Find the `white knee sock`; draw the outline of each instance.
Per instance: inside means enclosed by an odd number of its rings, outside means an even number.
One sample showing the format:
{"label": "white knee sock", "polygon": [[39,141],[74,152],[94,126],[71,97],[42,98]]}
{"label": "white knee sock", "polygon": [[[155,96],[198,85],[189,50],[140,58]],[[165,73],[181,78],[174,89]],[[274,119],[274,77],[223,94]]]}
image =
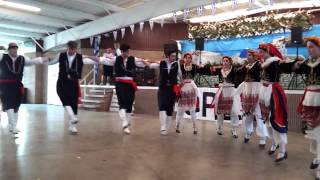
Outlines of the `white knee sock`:
{"label": "white knee sock", "polygon": [[10,110],[6,110],[7,115],[8,119],[9,130],[12,130],[13,128],[14,114],[14,110],[12,109],[8,109]]}
{"label": "white knee sock", "polygon": [[69,119],[69,121],[73,121],[71,122],[73,123],[77,121],[77,118],[74,112],[73,113],[73,108],[72,110],[71,106],[65,106],[65,108],[67,112]]}
{"label": "white knee sock", "polygon": [[167,118],[166,111],[160,111],[159,113],[160,127],[160,131],[166,131],[167,129],[167,125],[166,123],[167,119],[166,121]]}
{"label": "white knee sock", "polygon": [[244,121],[245,135],[247,136],[253,133],[253,122],[254,116],[252,114],[248,114],[247,116],[246,114]]}
{"label": "white knee sock", "polygon": [[119,113],[119,116],[122,122],[122,126],[123,128],[128,126],[129,125],[126,113],[126,110],[124,109],[120,109],[118,113]]}
{"label": "white knee sock", "polygon": [[217,114],[217,120],[218,130],[221,130],[221,132],[223,128],[222,125],[223,127],[224,115],[223,114],[219,114],[218,116]]}
{"label": "white knee sock", "polygon": [[184,115],[184,111],[180,110],[177,112],[176,119],[176,127],[178,130],[181,126],[183,122]]}
{"label": "white knee sock", "polygon": [[196,114],[195,110],[191,110],[190,113],[191,119],[193,123],[193,128],[196,129],[197,129],[197,123]]}

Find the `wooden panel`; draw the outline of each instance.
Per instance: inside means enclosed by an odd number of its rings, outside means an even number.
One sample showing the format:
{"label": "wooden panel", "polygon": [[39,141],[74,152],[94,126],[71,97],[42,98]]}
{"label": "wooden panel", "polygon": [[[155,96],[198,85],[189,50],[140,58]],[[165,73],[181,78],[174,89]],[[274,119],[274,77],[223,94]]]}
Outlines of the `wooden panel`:
{"label": "wooden panel", "polygon": [[302,96],[303,95],[290,94],[286,94],[288,102],[288,109],[289,113],[288,120],[289,130],[292,131],[300,131],[302,127],[300,115],[301,114],[297,113],[296,108],[299,103]]}
{"label": "wooden panel", "polygon": [[[183,23],[175,24],[165,24],[162,29],[159,23],[155,23],[152,32],[150,29],[149,23],[145,21],[144,27],[142,32],[140,33],[139,24],[135,24],[135,31],[133,36],[129,27],[126,28],[125,37],[121,40],[121,31],[118,29],[117,42],[130,44],[132,50],[160,51],[163,49],[163,44],[172,42],[176,40],[187,39],[188,35],[188,25]],[[106,48],[113,48],[115,42],[112,33],[109,33],[109,37],[102,36],[101,48],[105,49]],[[90,48],[90,39],[81,40],[81,48]]]}

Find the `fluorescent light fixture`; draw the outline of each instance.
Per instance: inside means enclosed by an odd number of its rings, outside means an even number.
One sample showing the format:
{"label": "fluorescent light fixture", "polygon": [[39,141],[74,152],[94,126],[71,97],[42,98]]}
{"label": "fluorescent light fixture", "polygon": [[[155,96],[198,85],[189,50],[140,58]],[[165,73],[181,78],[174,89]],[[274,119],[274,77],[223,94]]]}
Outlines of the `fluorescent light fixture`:
{"label": "fluorescent light fixture", "polygon": [[4,6],[17,9],[28,11],[35,12],[40,12],[41,10],[40,8],[33,6],[27,5],[20,3],[11,2],[2,0],[0,0],[0,6]]}
{"label": "fluorescent light fixture", "polygon": [[316,5],[314,0],[308,1],[293,2],[281,3],[275,3],[274,5],[270,6],[266,6],[256,9],[250,10],[246,9],[242,9],[238,10],[225,12],[213,15],[204,16],[192,18],[190,20],[191,23],[213,22],[215,22],[224,21],[236,18],[240,16],[246,16],[263,12],[267,11],[283,9],[299,8],[316,7],[320,5]]}
{"label": "fluorescent light fixture", "polygon": [[[169,14],[165,14],[151,19],[154,20],[165,19],[170,18],[174,16],[174,13],[167,13]],[[179,11],[175,12],[176,16],[182,15],[184,13],[182,11]]]}

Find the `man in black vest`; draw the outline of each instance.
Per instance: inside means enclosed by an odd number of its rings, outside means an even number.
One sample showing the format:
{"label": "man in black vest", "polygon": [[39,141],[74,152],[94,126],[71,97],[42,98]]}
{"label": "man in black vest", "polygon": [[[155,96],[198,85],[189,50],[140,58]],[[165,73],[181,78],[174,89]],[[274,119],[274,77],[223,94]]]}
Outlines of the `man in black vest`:
{"label": "man in black vest", "polygon": [[178,82],[177,75],[178,77],[179,66],[177,61],[177,52],[175,51],[171,51],[166,54],[166,59],[160,62],[159,86],[158,95],[158,100],[160,124],[160,131],[161,135],[167,135],[168,133],[168,129],[172,120],[172,116],[174,108],[174,106],[176,98],[176,94],[175,92]]}
{"label": "man in black vest", "polygon": [[60,53],[52,60],[51,59],[50,64],[59,63],[59,72],[57,84],[57,93],[68,115],[69,119],[69,130],[72,135],[79,133],[75,125],[79,122],[77,117],[78,111],[78,102],[81,95],[79,79],[81,79],[83,64],[94,64],[95,62],[87,59],[83,59],[82,54],[77,53],[77,43],[74,41],[70,41],[67,43],[68,49],[66,52]]}
{"label": "man in black vest", "polygon": [[40,58],[42,57],[32,59],[19,55],[18,54],[18,45],[15,43],[10,43],[8,46],[8,54],[0,54],[0,97],[2,104],[2,109],[6,112],[8,117],[8,121],[9,131],[14,134],[18,134],[20,132],[17,126],[18,118],[18,114],[19,108],[21,104],[22,97],[24,94],[24,88],[22,83],[24,67],[27,65],[37,64],[41,64],[48,60],[48,58]]}
{"label": "man in black vest", "polygon": [[117,57],[114,66],[115,73],[116,79],[116,92],[118,100],[119,108],[119,115],[122,121],[123,130],[125,134],[130,134],[130,121],[132,110],[132,108],[135,96],[135,91],[138,89],[134,81],[136,67],[144,67],[150,63],[142,59],[134,57],[129,55],[130,46],[126,44],[120,45],[121,55]]}

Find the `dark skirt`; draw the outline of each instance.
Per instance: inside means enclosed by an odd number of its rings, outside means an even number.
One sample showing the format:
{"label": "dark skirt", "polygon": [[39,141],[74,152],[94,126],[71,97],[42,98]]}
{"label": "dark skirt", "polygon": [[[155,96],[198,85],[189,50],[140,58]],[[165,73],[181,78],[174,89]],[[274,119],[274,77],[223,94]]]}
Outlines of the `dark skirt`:
{"label": "dark skirt", "polygon": [[58,78],[57,85],[57,93],[64,107],[65,106],[71,106],[71,107],[76,115],[78,111],[78,102],[79,92],[78,82],[73,80],[65,79],[67,80],[59,79]]}
{"label": "dark skirt", "polygon": [[127,114],[132,112],[132,108],[135,97],[135,90],[132,86],[131,84],[119,82],[116,82],[116,92],[118,100],[119,108],[122,109],[126,109]]}
{"label": "dark skirt", "polygon": [[174,91],[172,86],[168,86],[170,87],[159,87],[158,94],[158,101],[159,111],[166,111],[166,112],[168,116],[172,116],[174,108],[175,101],[176,99],[176,95]]}
{"label": "dark skirt", "polygon": [[0,97],[2,104],[2,110],[5,111],[9,109],[15,109],[15,110],[19,109],[20,106],[22,101],[22,92],[23,84],[20,82],[16,83],[10,83],[0,84]]}

